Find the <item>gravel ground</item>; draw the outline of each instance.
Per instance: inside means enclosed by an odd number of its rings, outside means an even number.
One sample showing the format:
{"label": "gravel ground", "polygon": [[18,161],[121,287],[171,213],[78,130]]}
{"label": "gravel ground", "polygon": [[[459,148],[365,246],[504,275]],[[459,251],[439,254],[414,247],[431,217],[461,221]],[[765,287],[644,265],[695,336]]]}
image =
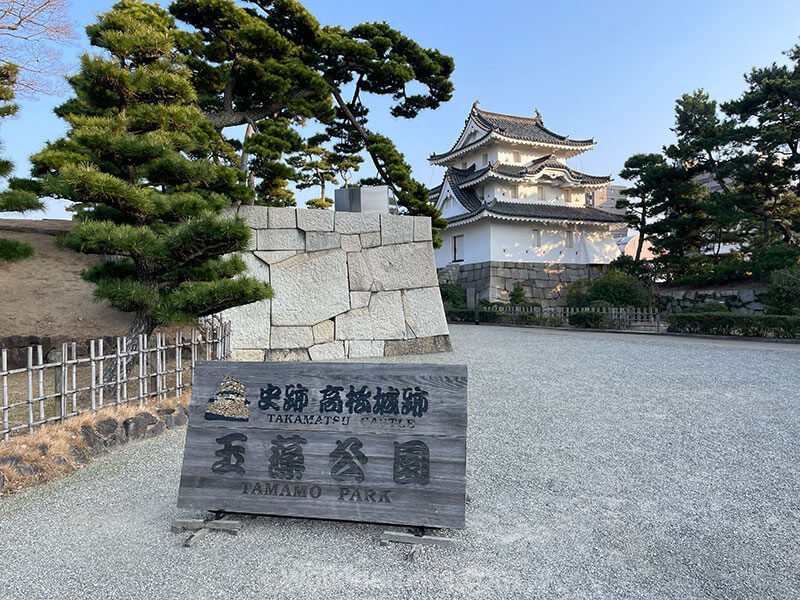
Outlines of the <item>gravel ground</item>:
{"label": "gravel ground", "polygon": [[797,599],[800,588],[800,465],[800,346],[457,325],[452,331],[455,353],[407,360],[468,363],[470,369],[467,531],[444,533],[458,540],[455,548],[427,548],[410,561],[406,545],[378,546],[382,526],[269,518],[246,519],[242,536],[213,533],[192,550],[180,547],[185,535],[169,534],[169,522],[177,516],[194,517],[200,513],[175,509],[183,439],[182,431],[135,444],[67,478],[0,501],[0,596],[4,598],[226,598],[479,598],[652,598]]}

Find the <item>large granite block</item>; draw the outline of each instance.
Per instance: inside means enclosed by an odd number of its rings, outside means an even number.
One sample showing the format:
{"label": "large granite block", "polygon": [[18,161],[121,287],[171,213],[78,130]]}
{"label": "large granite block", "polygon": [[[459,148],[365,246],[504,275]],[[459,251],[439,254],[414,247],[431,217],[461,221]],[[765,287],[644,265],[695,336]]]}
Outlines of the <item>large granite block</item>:
{"label": "large granite block", "polygon": [[256,362],[260,362],[264,360],[265,353],[265,349],[233,349],[233,358],[238,361]]}
{"label": "large granite block", "polygon": [[372,358],[384,356],[384,341],[348,341],[344,343],[348,359]]}
{"label": "large granite block", "polygon": [[341,246],[341,234],[333,232],[321,232],[311,231],[306,233],[306,250],[309,252],[313,252],[334,249],[339,249]]}
{"label": "large granite block", "polygon": [[309,349],[309,354],[312,361],[331,361],[342,360],[346,358],[345,353],[344,341],[336,341],[328,343],[314,346]]}
{"label": "large granite block", "polygon": [[283,251],[258,251],[254,252],[254,255],[263,262],[269,265],[275,264],[296,255],[299,252],[296,250],[287,250]]}
{"label": "large granite block", "polygon": [[258,236],[257,249],[261,251],[272,251],[305,250],[305,233],[296,229],[270,229],[266,230],[259,230],[257,233]]}
{"label": "large granite block", "polygon": [[372,338],[378,340],[402,339],[405,337],[406,329],[402,296],[401,291],[379,292],[372,295],[369,305],[369,310],[372,328]]}
{"label": "large granite block", "polygon": [[380,231],[380,213],[359,213],[335,212],[335,231],[344,234],[357,234]]}
{"label": "large granite block", "polygon": [[273,326],[271,330],[271,342],[270,347],[273,349],[287,349],[308,348],[314,344],[313,332],[311,327],[283,327]]}
{"label": "large granite block", "polygon": [[347,254],[340,249],[310,254],[301,254],[272,266],[271,284],[276,291],[272,309],[272,324],[282,326],[312,326],[350,310],[350,300],[348,285]]}
{"label": "large granite block", "polygon": [[416,337],[420,338],[444,335],[449,333],[446,317],[441,299],[439,287],[409,289],[403,292],[403,305],[406,322]]}
{"label": "large granite block", "polygon": [[293,208],[269,207],[269,227],[272,229],[293,229],[297,228],[297,210]]}
{"label": "large granite block", "polygon": [[309,353],[307,349],[268,349],[265,353],[265,362],[304,362],[309,360]]}
{"label": "large granite block", "polygon": [[430,217],[422,216],[414,216],[414,242],[427,242],[432,240],[432,226]]}
{"label": "large granite block", "polygon": [[362,308],[349,311],[336,317],[335,322],[335,335],[337,340],[373,340],[371,315],[368,308]]}
{"label": "large granite block", "polygon": [[360,234],[360,242],[362,248],[369,248],[376,247],[381,245],[381,232],[370,232],[366,233]]}
{"label": "large granite block", "polygon": [[240,255],[247,268],[248,274],[256,278],[260,281],[266,282],[270,282],[270,268],[268,264],[260,259],[252,252],[245,252]]}
{"label": "large granite block", "polygon": [[342,249],[349,253],[350,252],[358,252],[362,249],[360,241],[360,234],[353,234],[351,235],[341,235],[341,245]]}
{"label": "large granite block", "polygon": [[268,207],[258,206],[241,205],[238,210],[238,215],[251,229],[266,229],[269,227],[268,214]]}
{"label": "large granite block", "polygon": [[421,355],[445,352],[452,352],[452,346],[449,335],[443,335],[439,336],[401,340],[390,340],[385,342],[385,356]]}
{"label": "large granite block", "polygon": [[351,309],[361,308],[365,308],[369,306],[370,301],[372,294],[371,292],[362,292],[359,291],[350,293],[351,305]]}
{"label": "large granite block", "polygon": [[347,253],[347,263],[349,278],[350,291],[369,291],[373,289],[373,279],[370,267],[363,252]]}
{"label": "large granite block", "polygon": [[405,243],[409,243],[414,241],[414,226],[415,224],[414,217],[407,216],[381,215],[381,245],[389,245]]}
{"label": "large granite block", "polygon": [[225,320],[230,320],[233,324],[231,331],[231,343],[234,348],[267,348],[270,344],[271,312],[271,300],[265,300],[247,305],[235,307],[222,312],[221,317]]}
{"label": "large granite block", "polygon": [[300,230],[309,231],[332,232],[334,228],[334,212],[328,210],[306,209],[299,209],[297,212],[297,225]]}
{"label": "large granite block", "polygon": [[413,288],[438,286],[432,245],[428,243],[413,243],[364,249],[361,253],[365,259],[377,291],[389,291]]}
{"label": "large granite block", "polygon": [[325,344],[334,340],[335,328],[334,320],[327,320],[313,326],[313,332],[314,344]]}

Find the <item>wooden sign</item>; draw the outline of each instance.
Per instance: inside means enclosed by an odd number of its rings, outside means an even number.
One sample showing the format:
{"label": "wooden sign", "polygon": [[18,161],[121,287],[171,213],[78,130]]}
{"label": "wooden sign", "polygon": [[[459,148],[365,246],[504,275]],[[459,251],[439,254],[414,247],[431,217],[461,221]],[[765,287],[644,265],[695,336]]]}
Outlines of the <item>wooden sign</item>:
{"label": "wooden sign", "polygon": [[466,414],[467,374],[466,366],[417,364],[289,363],[199,362],[195,372],[178,502],[179,506],[231,512],[463,529],[465,516]]}

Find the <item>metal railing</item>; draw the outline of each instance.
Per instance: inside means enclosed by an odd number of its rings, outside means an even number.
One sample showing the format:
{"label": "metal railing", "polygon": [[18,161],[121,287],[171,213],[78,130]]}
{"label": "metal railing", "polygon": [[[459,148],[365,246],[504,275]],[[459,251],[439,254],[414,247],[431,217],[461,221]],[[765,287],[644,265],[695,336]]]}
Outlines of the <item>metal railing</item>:
{"label": "metal railing", "polygon": [[55,349],[44,356],[42,345],[27,347],[27,363],[24,367],[8,369],[8,349],[0,349],[0,409],[1,414],[0,433],[5,441],[14,433],[32,433],[37,427],[110,406],[138,401],[140,407],[149,399],[164,400],[170,393],[178,396],[191,385],[193,371],[197,360],[225,360],[231,354],[230,323],[216,316],[202,318],[187,337],[180,331],[173,337],[160,332],[152,336],[141,335],[129,348],[125,337],[118,337],[112,350],[108,348],[103,339],[91,340],[79,349],[77,342],[63,343],[60,351]]}

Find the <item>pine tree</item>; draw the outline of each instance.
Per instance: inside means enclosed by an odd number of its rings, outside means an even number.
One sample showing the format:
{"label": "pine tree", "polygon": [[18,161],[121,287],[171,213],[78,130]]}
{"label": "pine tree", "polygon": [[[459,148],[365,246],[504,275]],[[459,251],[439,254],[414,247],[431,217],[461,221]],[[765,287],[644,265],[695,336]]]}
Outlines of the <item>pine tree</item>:
{"label": "pine tree", "polygon": [[[0,194],[0,212],[24,212],[43,209],[43,205],[34,194],[24,189],[21,182],[10,180],[9,188]],[[0,119],[15,115],[18,111],[18,105],[13,102],[14,96],[14,88],[18,71],[17,66],[6,64],[0,66]],[[13,240],[0,238],[0,262],[9,261],[14,261],[29,257],[33,254],[33,247],[29,244]],[[0,178],[7,178],[13,170],[14,166],[12,162],[6,159],[0,159]]]}
{"label": "pine tree", "polygon": [[130,348],[138,348],[137,335],[150,333],[159,325],[194,322],[198,317],[272,296],[268,285],[243,276],[245,262],[235,253],[246,248],[250,233],[243,221],[219,216],[232,201],[248,202],[253,192],[244,185],[234,149],[223,140],[200,111],[189,73],[173,48],[176,32],[172,17],[158,6],[134,0],[122,0],[86,29],[92,46],[105,51],[103,55],[82,55],[80,72],[68,80],[76,95],[55,110],[71,126],[67,134],[32,157],[34,184],[41,195],[71,200],[79,219],[74,231],[62,240],[63,245],[83,253],[115,257],[91,268],[82,276],[96,285],[95,296],[135,316],[126,337]]}
{"label": "pine tree", "polygon": [[320,187],[320,197],[307,201],[308,208],[327,210],[334,203],[327,195],[327,183],[336,184],[336,169],[332,161],[334,153],[323,147],[323,143],[327,141],[327,137],[323,134],[309,137],[306,147],[288,160],[288,162],[300,176],[296,186],[300,190],[316,187]]}
{"label": "pine tree", "polygon": [[[177,0],[169,7],[174,17],[190,25],[193,31],[181,33],[180,44],[194,73],[194,83],[200,94],[200,102],[211,123],[219,130],[247,124],[243,151],[253,153],[252,161],[258,161],[256,146],[249,141],[271,121],[289,129],[305,125],[311,119],[323,125],[334,143],[333,152],[351,157],[363,152],[371,158],[381,182],[392,188],[400,206],[409,214],[432,216],[434,234],[447,224],[430,200],[427,188],[412,177],[411,168],[390,138],[369,129],[367,98],[371,96],[389,96],[396,102],[389,110],[394,117],[412,119],[425,109],[434,109],[452,97],[453,59],[436,50],[426,49],[385,23],[367,23],[348,29],[321,25],[299,2],[292,0],[249,0],[243,8],[232,0]],[[275,199],[259,194],[259,201],[273,203]],[[270,185],[270,194],[278,190]]]}

